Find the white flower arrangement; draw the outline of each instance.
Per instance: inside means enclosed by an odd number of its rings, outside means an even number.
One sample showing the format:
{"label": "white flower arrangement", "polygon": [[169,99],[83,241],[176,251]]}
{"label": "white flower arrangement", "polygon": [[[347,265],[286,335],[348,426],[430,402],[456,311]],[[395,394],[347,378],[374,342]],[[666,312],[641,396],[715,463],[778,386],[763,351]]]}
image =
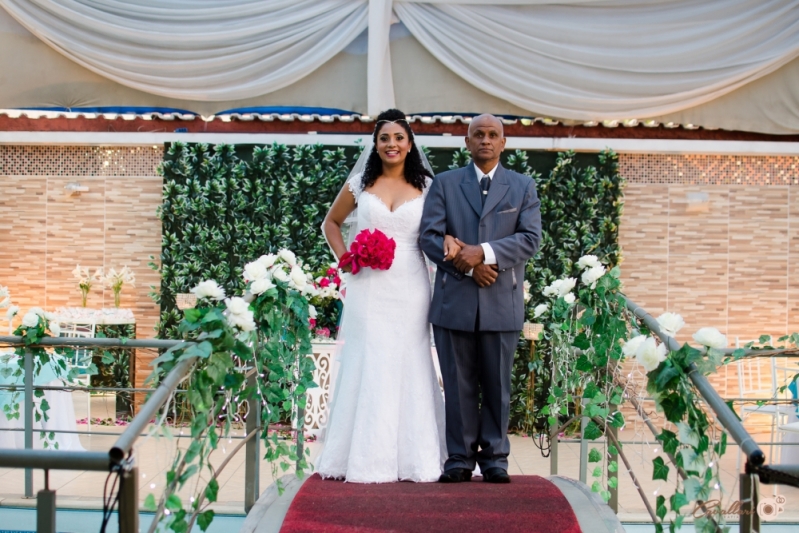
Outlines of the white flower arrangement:
{"label": "white flower arrangement", "polygon": [[82,295],[82,306],[86,307],[88,295],[95,280],[102,281],[102,269],[97,270],[94,277],[91,275],[88,268],[82,267],[78,264],[72,272],[73,277],[78,281],[78,285]]}
{"label": "white flower arrangement", "polygon": [[543,295],[550,297],[564,297],[572,291],[576,285],[577,281],[575,278],[565,278],[560,280],[556,280],[553,282],[543,290]]}
{"label": "white flower arrangement", "polygon": [[661,330],[664,334],[674,338],[678,331],[685,326],[684,320],[680,314],[669,312],[667,312],[660,315],[657,320]]}
{"label": "white flower arrangement", "polygon": [[244,268],[243,277],[248,284],[249,292],[257,296],[266,292],[275,287],[277,283],[286,283],[290,288],[298,290],[303,294],[316,295],[316,290],[312,276],[307,273],[301,264],[297,262],[296,255],[289,250],[283,249],[277,254],[271,254],[263,255],[254,261],[246,264]]}
{"label": "white flower arrangement", "polygon": [[115,307],[119,308],[120,302],[120,294],[123,287],[125,285],[135,286],[135,275],[129,267],[125,266],[117,272],[116,269],[112,268],[103,275],[102,269],[98,269],[95,276],[102,279],[105,286],[113,290]]}

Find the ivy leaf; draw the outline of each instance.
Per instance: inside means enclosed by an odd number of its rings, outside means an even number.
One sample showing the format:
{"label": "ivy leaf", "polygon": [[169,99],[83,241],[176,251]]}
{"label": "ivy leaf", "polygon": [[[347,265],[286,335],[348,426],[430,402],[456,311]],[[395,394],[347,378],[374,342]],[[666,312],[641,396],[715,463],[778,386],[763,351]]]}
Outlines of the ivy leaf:
{"label": "ivy leaf", "polygon": [[672,393],[662,398],[661,403],[667,420],[675,424],[682,421],[687,409],[685,401],[681,395],[676,393]]}
{"label": "ivy leaf", "polygon": [[177,494],[170,494],[167,499],[165,503],[165,508],[174,513],[182,509],[182,502],[180,498]]}
{"label": "ivy leaf", "polygon": [[608,464],[608,471],[614,473],[618,471],[618,462],[616,461],[610,461]]}
{"label": "ivy leaf", "polygon": [[667,509],[665,505],[665,497],[661,495],[656,497],[656,515],[662,520],[664,519],[667,513]]}
{"label": "ivy leaf", "polygon": [[143,507],[145,511],[154,512],[157,510],[157,505],[153,494],[148,494],[145,499],[143,503]]}
{"label": "ivy leaf", "polygon": [[610,488],[614,488],[614,489],[618,487],[618,478],[616,477],[611,477],[609,478],[608,479],[608,485]]}
{"label": "ivy leaf", "polygon": [[596,423],[592,419],[586,426],[584,433],[584,438],[587,440],[593,440],[600,437],[602,434],[602,432]]}
{"label": "ivy leaf", "polygon": [[212,522],[214,518],[214,510],[208,510],[204,512],[199,514],[197,520],[198,526],[200,527],[201,531],[205,532],[208,528]]}
{"label": "ivy leaf", "polygon": [[599,462],[602,460],[602,456],[600,452],[595,448],[591,448],[589,452],[588,459],[589,462]]}
{"label": "ivy leaf", "polygon": [[688,500],[683,492],[675,492],[670,498],[670,502],[671,510],[679,514],[679,509],[684,506],[688,504]]}
{"label": "ivy leaf", "polygon": [[653,459],[653,480],[657,480],[660,479],[666,481],[668,480],[669,467],[665,463],[662,457],[657,457]]}
{"label": "ivy leaf", "polygon": [[661,434],[657,438],[662,444],[664,452],[668,454],[675,454],[679,443],[678,439],[676,434],[671,431],[663,429],[665,430],[661,430]]}
{"label": "ivy leaf", "polygon": [[217,501],[219,486],[218,481],[213,477],[208,484],[205,490],[205,496],[209,503]]}

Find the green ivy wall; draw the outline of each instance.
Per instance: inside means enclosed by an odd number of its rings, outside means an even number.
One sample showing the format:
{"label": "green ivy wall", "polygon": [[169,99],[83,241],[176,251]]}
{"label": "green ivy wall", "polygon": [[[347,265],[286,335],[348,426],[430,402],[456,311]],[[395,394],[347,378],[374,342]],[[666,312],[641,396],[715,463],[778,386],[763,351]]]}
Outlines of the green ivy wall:
{"label": "green ivy wall", "polygon": [[[160,171],[164,179],[163,204],[159,212],[163,225],[160,294],[156,296],[161,307],[160,337],[172,337],[180,318],[175,299],[203,279],[213,278],[231,294],[243,288],[241,275],[244,264],[265,253],[287,247],[295,251],[313,270],[325,268],[333,259],[321,234],[321,222],[359,153],[359,149],[276,145],[261,147],[175,143],[167,147]],[[527,268],[527,279],[531,282],[530,320],[534,306],[542,302],[541,289],[556,278],[577,274],[574,265],[579,257],[591,252],[613,265],[619,263],[618,229],[622,208],[622,186],[615,154],[582,155],[567,153],[506,151],[502,165],[537,179],[544,233],[540,252]],[[529,342],[520,341],[513,377],[512,426],[521,427],[530,424],[528,383],[531,369],[541,368],[549,347],[538,346],[539,360],[531,362]],[[436,172],[467,164],[470,156],[463,150],[425,149]],[[535,388],[539,396],[544,389],[542,380],[537,379]],[[336,316],[328,316],[322,322],[335,323]],[[544,399],[536,398],[536,404],[544,405]],[[335,313],[335,306],[328,306],[329,313]]]}

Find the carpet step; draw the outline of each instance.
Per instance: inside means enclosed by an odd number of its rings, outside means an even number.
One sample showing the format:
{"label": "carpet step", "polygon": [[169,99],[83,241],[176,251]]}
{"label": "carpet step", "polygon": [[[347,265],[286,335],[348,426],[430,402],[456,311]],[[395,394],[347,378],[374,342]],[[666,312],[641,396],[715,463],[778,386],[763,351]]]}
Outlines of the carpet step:
{"label": "carpet step", "polygon": [[491,531],[537,533],[623,533],[624,529],[608,506],[584,485],[574,480],[557,476],[547,479],[537,476],[513,476],[511,485],[494,485],[481,482],[479,477],[466,484],[411,483],[360,484],[321,479],[317,474],[302,481],[291,476],[282,477],[285,493],[279,497],[275,485],[267,489],[248,516],[241,533],[308,533],[350,531],[373,531],[463,533]]}

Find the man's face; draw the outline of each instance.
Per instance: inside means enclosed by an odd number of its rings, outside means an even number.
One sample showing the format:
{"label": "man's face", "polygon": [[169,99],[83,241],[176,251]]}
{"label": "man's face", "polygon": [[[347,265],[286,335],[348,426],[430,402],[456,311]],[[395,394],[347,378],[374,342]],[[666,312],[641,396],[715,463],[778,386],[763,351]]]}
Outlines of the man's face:
{"label": "man's face", "polygon": [[468,135],[466,138],[466,145],[471,154],[473,161],[481,163],[488,163],[499,159],[501,153],[504,149],[506,140],[503,133],[501,124],[496,117],[483,115],[474,119],[470,125]]}

